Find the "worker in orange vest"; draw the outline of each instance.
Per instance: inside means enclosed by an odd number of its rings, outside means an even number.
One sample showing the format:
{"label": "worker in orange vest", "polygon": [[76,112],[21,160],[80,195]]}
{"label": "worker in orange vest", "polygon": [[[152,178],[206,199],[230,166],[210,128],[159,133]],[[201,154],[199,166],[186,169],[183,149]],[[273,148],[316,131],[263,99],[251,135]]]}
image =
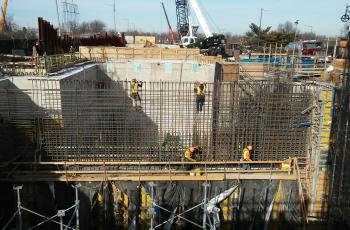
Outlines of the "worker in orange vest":
{"label": "worker in orange vest", "polygon": [[[248,144],[243,150],[243,161],[251,161],[251,153],[253,149],[253,148],[252,144]],[[250,164],[243,164],[243,169],[245,170],[249,170],[251,169]]]}

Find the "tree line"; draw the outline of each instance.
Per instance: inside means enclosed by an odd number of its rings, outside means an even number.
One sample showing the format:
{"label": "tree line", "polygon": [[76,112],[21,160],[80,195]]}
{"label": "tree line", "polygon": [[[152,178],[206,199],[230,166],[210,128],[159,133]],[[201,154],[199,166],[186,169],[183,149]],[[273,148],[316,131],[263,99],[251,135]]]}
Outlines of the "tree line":
{"label": "tree line", "polygon": [[[252,22],[249,26],[249,30],[243,35],[235,35],[229,32],[224,34],[227,40],[227,43],[237,43],[254,48],[259,44],[261,45],[265,43],[277,43],[285,45],[295,40],[316,40],[325,41],[327,37],[318,35],[312,32],[305,33],[301,33],[293,23],[287,20],[285,23],[280,23],[274,31],[271,26],[261,28],[256,24]],[[6,22],[7,22],[4,33],[0,34],[0,38],[8,38],[31,39],[37,38],[38,32],[36,28],[20,27],[15,22],[13,16],[9,16]],[[70,24],[70,33],[75,36],[98,34],[108,32],[115,32],[108,29],[105,23],[100,20],[94,20],[85,22],[77,24]],[[167,33],[146,32],[137,30],[130,30],[125,32],[125,35],[141,35],[156,36],[157,42],[170,43],[167,37]],[[198,34],[198,37],[204,37],[204,34]]]}

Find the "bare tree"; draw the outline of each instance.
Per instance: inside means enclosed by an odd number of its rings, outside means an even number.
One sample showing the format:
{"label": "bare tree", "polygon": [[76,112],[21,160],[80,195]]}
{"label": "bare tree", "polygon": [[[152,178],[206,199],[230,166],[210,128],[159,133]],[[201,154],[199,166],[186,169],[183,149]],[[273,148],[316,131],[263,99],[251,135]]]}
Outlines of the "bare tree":
{"label": "bare tree", "polygon": [[277,32],[285,34],[291,34],[296,32],[296,28],[292,22],[288,21],[284,22],[286,23],[282,23],[277,26]]}
{"label": "bare tree", "polygon": [[75,31],[75,34],[86,34],[90,32],[90,24],[87,22],[83,22],[77,27],[77,31]]}
{"label": "bare tree", "polygon": [[32,28],[28,27],[20,27],[15,21],[13,15],[8,15],[6,18],[6,25],[5,25],[3,33],[0,34],[0,38],[3,39],[25,39],[29,40],[33,39],[37,39],[37,29]]}
{"label": "bare tree", "polygon": [[105,30],[106,28],[106,24],[103,22],[99,20],[95,20],[89,23],[89,28],[91,33],[99,33],[107,31]]}
{"label": "bare tree", "polygon": [[350,23],[345,23],[347,24],[344,24],[343,28],[342,28],[340,36],[343,37],[347,37],[347,36],[349,32]]}

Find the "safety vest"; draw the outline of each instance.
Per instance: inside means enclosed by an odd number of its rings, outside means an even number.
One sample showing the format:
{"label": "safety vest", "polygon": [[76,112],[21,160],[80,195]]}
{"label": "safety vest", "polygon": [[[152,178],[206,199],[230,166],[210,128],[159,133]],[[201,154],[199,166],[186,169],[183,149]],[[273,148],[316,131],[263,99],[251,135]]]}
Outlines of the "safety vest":
{"label": "safety vest", "polygon": [[203,96],[205,93],[205,85],[202,90],[198,85],[197,90],[197,95],[199,96]]}
{"label": "safety vest", "polygon": [[244,148],[243,153],[243,159],[246,161],[250,161],[251,160],[250,156],[250,152],[248,148]]}
{"label": "safety vest", "polygon": [[192,156],[192,155],[189,148],[185,151],[185,158],[191,161],[196,161]]}
{"label": "safety vest", "polygon": [[133,82],[135,81],[131,82],[131,93],[133,94],[137,94],[139,89],[139,87],[138,82]]}

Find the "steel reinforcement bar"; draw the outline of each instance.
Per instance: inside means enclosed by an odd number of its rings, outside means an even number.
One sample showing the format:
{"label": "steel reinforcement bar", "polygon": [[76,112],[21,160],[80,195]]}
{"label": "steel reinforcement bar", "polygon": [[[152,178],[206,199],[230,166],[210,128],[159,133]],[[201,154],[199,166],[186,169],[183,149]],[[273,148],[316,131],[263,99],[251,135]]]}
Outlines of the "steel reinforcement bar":
{"label": "steel reinforcement bar", "polygon": [[202,150],[199,161],[208,162],[215,161],[222,162],[240,160],[245,144],[252,143],[254,147],[253,160],[260,161],[286,160],[290,157],[306,157],[308,133],[303,124],[309,120],[309,116],[301,113],[312,105],[311,90],[307,85],[258,81],[250,83],[232,82],[208,83],[203,111],[196,111],[196,95],[194,91],[195,84],[191,82],[144,82],[139,91],[141,99],[140,107],[135,108],[130,94],[130,82],[122,81],[113,81],[108,78],[98,77],[102,79],[92,81],[36,79],[32,80],[32,87],[26,90],[20,90],[15,87],[0,87],[0,117],[14,129],[14,140],[20,145],[25,142],[33,145],[35,150],[28,158],[33,159],[32,155],[43,161],[58,161],[151,162],[180,162],[186,147],[193,145],[200,146]]}

